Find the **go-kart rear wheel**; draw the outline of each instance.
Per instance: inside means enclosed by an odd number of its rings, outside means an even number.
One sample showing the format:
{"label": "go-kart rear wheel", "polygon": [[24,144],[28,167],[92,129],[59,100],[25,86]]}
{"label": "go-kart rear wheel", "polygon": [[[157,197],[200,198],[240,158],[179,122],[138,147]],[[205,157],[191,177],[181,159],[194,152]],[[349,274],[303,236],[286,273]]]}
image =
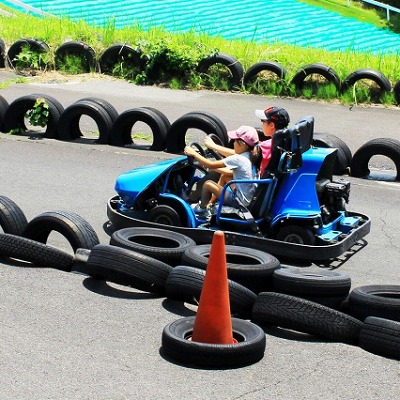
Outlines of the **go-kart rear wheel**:
{"label": "go-kart rear wheel", "polygon": [[149,215],[149,220],[153,222],[165,225],[174,226],[183,226],[182,221],[178,213],[171,207],[167,205],[159,205],[150,210]]}
{"label": "go-kart rear wheel", "polygon": [[298,244],[313,245],[315,244],[315,236],[313,232],[312,232],[310,228],[304,227],[297,225],[288,225],[280,229],[276,236],[276,239],[281,241]]}

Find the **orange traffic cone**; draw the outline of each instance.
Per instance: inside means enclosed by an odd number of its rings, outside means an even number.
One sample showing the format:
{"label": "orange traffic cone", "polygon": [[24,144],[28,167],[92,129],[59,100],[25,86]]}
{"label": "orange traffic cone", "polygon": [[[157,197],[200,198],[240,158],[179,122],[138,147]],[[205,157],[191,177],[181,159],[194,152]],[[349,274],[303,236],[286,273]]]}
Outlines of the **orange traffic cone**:
{"label": "orange traffic cone", "polygon": [[225,246],[225,237],[223,231],[218,231],[214,233],[211,247],[209,260],[203,285],[193,329],[192,337],[192,341],[214,344],[231,344],[237,341],[233,340],[232,324],[229,297],[229,289],[227,273],[226,251]]}

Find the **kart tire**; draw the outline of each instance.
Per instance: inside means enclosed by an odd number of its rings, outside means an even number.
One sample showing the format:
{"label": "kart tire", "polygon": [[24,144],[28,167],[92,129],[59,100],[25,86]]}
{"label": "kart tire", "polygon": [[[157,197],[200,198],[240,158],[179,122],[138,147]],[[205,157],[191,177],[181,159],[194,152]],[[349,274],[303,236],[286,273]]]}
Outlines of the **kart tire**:
{"label": "kart tire", "polygon": [[323,270],[320,268],[299,268],[291,267],[289,268],[281,268],[274,271],[273,276],[273,285],[275,290],[282,293],[299,296],[302,297],[303,295],[312,296],[319,296],[323,297],[332,296],[341,296],[346,297],[349,293],[351,286],[351,279],[349,275],[341,272],[328,270]]}
{"label": "kart tire", "polygon": [[[178,265],[173,268],[168,277],[165,283],[165,291],[168,298],[179,300],[196,305],[199,303],[206,272],[205,270],[194,267],[182,265]],[[249,317],[256,298],[256,294],[244,286],[232,280],[228,279],[230,309],[232,314],[237,314],[243,317]]]}
{"label": "kart tire", "polygon": [[197,66],[197,72],[202,73],[206,73],[210,67],[217,64],[221,64],[227,67],[231,74],[230,89],[238,89],[241,87],[244,74],[244,70],[242,64],[236,58],[231,55],[224,53],[220,52],[212,56],[207,57],[201,60],[200,61]]}
{"label": "kart tire", "polygon": [[396,180],[400,181],[400,140],[389,138],[375,138],[367,142],[356,151],[353,156],[351,166],[351,176],[363,178],[368,176],[370,172],[368,165],[371,158],[376,155],[382,155],[389,158],[395,165],[396,169]]}
{"label": "kart tire", "polygon": [[338,175],[342,175],[349,171],[351,165],[352,159],[352,154],[350,149],[346,143],[341,139],[333,134],[325,133],[314,133],[312,143],[312,145],[316,147],[329,148],[338,148],[337,155],[333,169],[333,174]]}
{"label": "kart tire", "polygon": [[[259,250],[233,245],[225,245],[228,274],[228,278],[246,287],[255,293],[272,289],[272,279],[274,271],[280,267],[280,263],[278,259],[270,254]],[[182,256],[182,264],[189,265],[205,270],[208,264],[211,244],[204,244],[191,247],[185,250]]]}
{"label": "kart tire", "polygon": [[59,121],[59,132],[58,139],[66,141],[71,141],[83,136],[79,124],[80,118],[84,115],[91,117],[95,122],[99,131],[99,138],[95,141],[100,144],[108,144],[113,123],[110,114],[101,106],[94,101],[82,100],[83,101],[78,101],[67,107],[62,114]]}
{"label": "kart tire", "polygon": [[83,101],[88,101],[93,102],[104,108],[105,110],[110,116],[113,122],[118,118],[119,114],[116,108],[108,101],[101,98],[95,97],[90,97],[86,98],[79,99],[78,102]]}
{"label": "kart tire", "polygon": [[249,88],[250,84],[251,86],[257,78],[258,74],[265,71],[271,72],[277,76],[278,80],[283,81],[287,78],[286,77],[287,71],[280,63],[271,61],[262,61],[254,64],[248,68],[244,75],[243,79],[243,83],[246,88]]}
{"label": "kart tire", "polygon": [[187,249],[196,245],[194,240],[183,234],[163,229],[142,227],[134,227],[121,229],[113,232],[110,241],[110,245],[121,247],[136,251],[141,253],[158,259],[171,265],[176,265],[180,263],[183,252]]}
{"label": "kart tire", "polygon": [[357,345],[362,324],[359,320],[341,312],[310,301],[293,296],[285,294],[270,292],[259,293],[252,311],[252,321],[259,323],[263,323],[297,331],[302,332],[340,342]]}
{"label": "kart tire", "polygon": [[143,122],[149,126],[153,135],[153,142],[149,149],[152,151],[164,151],[166,146],[166,139],[169,127],[159,115],[159,114],[148,108],[141,107],[123,111],[114,122],[110,134],[110,145],[123,147],[127,144],[132,144],[131,131],[132,127],[138,122]]}
{"label": "kart tire", "polygon": [[264,355],[266,346],[266,339],[264,331],[256,325],[248,321],[235,318],[232,318],[232,322],[233,338],[237,340],[237,343],[229,344],[212,344],[192,341],[190,338],[192,334],[196,316],[192,317],[184,317],[166,325],[162,333],[162,341],[161,354],[170,358],[176,362],[195,367],[211,369],[229,369],[242,367],[256,363],[262,359]]}
{"label": "kart tire", "polygon": [[187,131],[192,128],[201,130],[208,134],[215,133],[225,144],[227,136],[226,132],[222,133],[215,122],[209,117],[205,115],[187,113],[176,120],[172,123],[166,138],[166,151],[170,153],[182,153],[185,146],[185,140]]}
{"label": "kart tire", "polygon": [[276,240],[292,243],[302,244],[309,245],[314,245],[316,240],[313,232],[308,228],[303,227],[299,225],[286,225],[279,230],[276,236]]}
{"label": "kart tire", "polygon": [[5,42],[0,37],[0,68],[4,68],[5,66],[5,61],[6,49]]}
{"label": "kart tire", "polygon": [[350,292],[348,305],[349,309],[349,314],[362,321],[367,317],[372,316],[389,319],[395,321],[400,321],[400,285],[370,285],[366,286],[356,287]]}
{"label": "kart tire", "polygon": [[161,204],[154,207],[149,211],[148,217],[149,221],[159,224],[171,226],[179,226],[177,227],[183,226],[183,222],[180,215],[178,213],[173,207],[166,205]]}
{"label": "kart tire", "polygon": [[0,257],[8,257],[32,263],[40,267],[53,268],[65,271],[70,272],[73,264],[73,256],[63,251],[39,242],[20,236],[5,233],[0,235]]}
{"label": "kart tire", "polygon": [[[28,46],[32,52],[43,53],[47,53],[49,50],[49,46],[44,42],[40,40],[32,38],[24,38],[18,40],[11,45],[8,50],[6,58],[6,63],[7,67],[11,68],[15,68],[17,63],[16,57],[21,53],[23,47]],[[40,67],[43,68],[47,65],[42,61],[40,63]]]}
{"label": "kart tire", "polygon": [[93,247],[85,264],[80,266],[80,272],[88,275],[96,279],[100,279],[135,288],[147,292],[161,295],[165,295],[165,281],[173,268],[169,265],[149,256],[130,250],[115,246],[99,244]]}
{"label": "kart tire", "polygon": [[6,111],[9,105],[6,99],[4,99],[0,94],[0,132],[6,133],[6,132],[4,128],[4,119]]}
{"label": "kart tire", "polygon": [[129,67],[137,67],[139,72],[144,69],[144,63],[141,57],[142,54],[140,50],[132,48],[129,44],[113,44],[105,50],[99,58],[99,68],[101,73],[108,75],[114,75],[113,71],[116,64],[120,64],[123,63]]}
{"label": "kart tire", "polygon": [[20,207],[13,201],[7,197],[0,195],[0,225],[4,233],[16,235],[22,235],[27,225],[27,219],[24,213]]}
{"label": "kart tire", "polygon": [[298,90],[302,90],[304,85],[305,80],[308,76],[316,74],[322,76],[330,83],[334,84],[338,92],[340,89],[340,79],[338,75],[335,70],[323,64],[319,63],[310,64],[306,65],[299,70],[294,76],[291,81],[291,82]]}
{"label": "kart tire", "polygon": [[23,234],[26,237],[42,243],[46,243],[51,232],[56,231],[65,237],[70,244],[74,252],[79,248],[92,249],[95,245],[99,244],[98,236],[90,224],[84,219],[76,213],[68,211],[47,211],[37,216],[30,221],[29,221]]}
{"label": "kart tire", "polygon": [[23,96],[16,99],[10,103],[4,115],[4,124],[3,128],[5,132],[9,132],[14,129],[21,129],[25,131],[27,130],[25,123],[25,114],[34,107],[36,100],[43,97],[48,105],[49,115],[43,137],[46,138],[58,138],[58,133],[59,123],[62,113],[62,111],[57,103],[52,101],[52,97],[40,94],[32,94],[30,95]]}
{"label": "kart tire", "polygon": [[355,71],[351,73],[346,77],[342,83],[342,87],[341,89],[342,93],[346,91],[352,87],[357,81],[365,79],[371,80],[375,82],[379,87],[382,94],[386,92],[391,92],[391,83],[385,75],[380,72],[373,69],[365,68],[367,69],[360,69]]}
{"label": "kart tire", "polygon": [[394,321],[387,319],[370,316],[365,319],[361,328],[359,346],[365,350],[371,353],[385,357],[400,360],[400,324],[398,321]]}
{"label": "kart tire", "polygon": [[87,43],[75,41],[69,41],[64,43],[57,48],[55,52],[55,68],[59,70],[61,69],[65,62],[66,57],[70,56],[74,56],[79,57],[82,61],[83,72],[89,72],[95,69],[96,65],[96,54],[93,48],[89,45]]}
{"label": "kart tire", "polygon": [[398,81],[397,81],[393,88],[393,92],[395,100],[397,105],[400,105],[400,80]]}

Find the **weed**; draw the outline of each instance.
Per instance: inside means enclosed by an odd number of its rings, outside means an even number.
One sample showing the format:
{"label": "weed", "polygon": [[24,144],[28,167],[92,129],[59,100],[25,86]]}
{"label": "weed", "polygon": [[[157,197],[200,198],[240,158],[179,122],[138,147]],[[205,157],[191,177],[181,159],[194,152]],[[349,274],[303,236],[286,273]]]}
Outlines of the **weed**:
{"label": "weed", "polygon": [[25,116],[28,120],[31,125],[36,126],[44,127],[47,125],[49,116],[49,106],[45,99],[43,98],[38,98],[35,103],[32,109],[28,110]]}

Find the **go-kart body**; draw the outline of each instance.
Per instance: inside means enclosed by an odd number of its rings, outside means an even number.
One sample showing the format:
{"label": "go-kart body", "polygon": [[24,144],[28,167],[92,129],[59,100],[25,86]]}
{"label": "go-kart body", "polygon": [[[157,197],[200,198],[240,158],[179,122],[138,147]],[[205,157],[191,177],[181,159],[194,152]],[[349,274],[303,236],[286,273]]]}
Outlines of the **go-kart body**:
{"label": "go-kart body", "polygon": [[[370,221],[367,216],[346,210],[351,184],[345,180],[332,181],[332,172],[337,150],[329,148],[315,148],[310,146],[314,119],[308,118],[305,124],[297,126],[283,133],[284,140],[291,136],[290,144],[274,143],[276,171],[265,178],[254,181],[257,185],[253,201],[248,207],[231,208],[219,203],[210,220],[199,219],[191,207],[200,199],[201,183],[211,175],[185,156],[134,169],[119,176],[116,181],[115,189],[118,194],[109,200],[107,214],[115,229],[131,226],[143,226],[164,227],[190,236],[198,243],[211,243],[213,231],[224,230],[227,244],[234,244],[263,250],[280,257],[311,261],[321,261],[334,259],[344,253],[370,231]],[[224,191],[242,183],[251,181],[232,181],[224,186]]]}

